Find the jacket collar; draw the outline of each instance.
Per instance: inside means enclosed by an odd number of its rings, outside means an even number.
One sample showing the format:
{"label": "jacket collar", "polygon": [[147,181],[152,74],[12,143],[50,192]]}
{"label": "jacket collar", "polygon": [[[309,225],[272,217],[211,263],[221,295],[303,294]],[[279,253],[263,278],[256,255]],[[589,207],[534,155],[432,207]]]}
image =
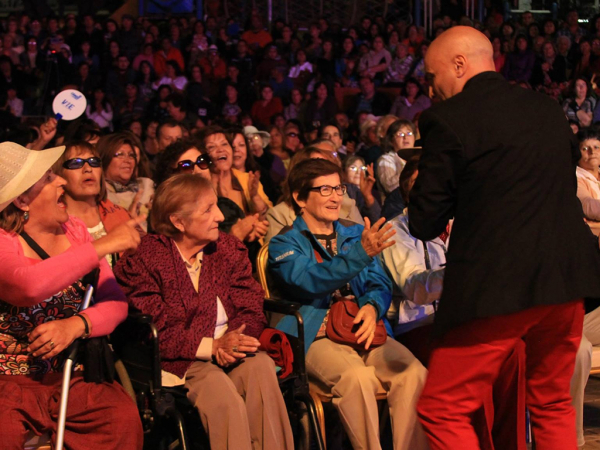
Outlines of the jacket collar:
{"label": "jacket collar", "polygon": [[582,178],[583,178],[587,179],[596,183],[599,183],[598,179],[595,178],[594,175],[585,169],[584,169],[577,165],[576,170],[576,175]]}
{"label": "jacket collar", "polygon": [[[334,230],[338,236],[345,238],[348,237],[360,236],[362,232],[362,229],[359,229],[355,226],[347,226],[343,224],[338,221],[334,221]],[[308,233],[312,234],[308,228],[308,227],[302,216],[297,216],[293,224],[293,228],[305,235]]]}
{"label": "jacket collar", "polygon": [[491,81],[505,81],[504,77],[499,73],[492,71],[487,71],[476,75],[466,82],[463,88],[463,91],[469,89],[489,83]]}

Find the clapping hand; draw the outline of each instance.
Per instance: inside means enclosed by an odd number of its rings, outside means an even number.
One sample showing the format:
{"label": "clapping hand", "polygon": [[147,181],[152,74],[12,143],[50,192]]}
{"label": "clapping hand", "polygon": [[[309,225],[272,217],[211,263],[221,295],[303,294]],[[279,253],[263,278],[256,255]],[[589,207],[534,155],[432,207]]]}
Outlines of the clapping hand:
{"label": "clapping hand", "polygon": [[381,218],[371,226],[370,221],[366,216],[365,219],[365,227],[362,234],[361,241],[364,249],[368,256],[373,257],[377,255],[387,248],[395,244],[395,241],[388,240],[395,234],[395,230],[392,230],[392,225],[389,223],[382,227],[385,222],[386,218]]}

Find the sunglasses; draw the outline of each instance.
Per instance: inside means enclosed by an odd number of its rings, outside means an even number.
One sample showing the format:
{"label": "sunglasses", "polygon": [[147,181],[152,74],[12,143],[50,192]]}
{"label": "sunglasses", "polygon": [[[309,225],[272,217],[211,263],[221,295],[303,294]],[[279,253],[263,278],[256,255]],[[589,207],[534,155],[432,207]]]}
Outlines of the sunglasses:
{"label": "sunglasses", "polygon": [[62,167],[69,170],[73,170],[82,168],[86,163],[93,168],[97,168],[101,167],[101,159],[98,157],[91,157],[86,159],[80,158],[75,158],[67,160],[63,163]]}
{"label": "sunglasses", "polygon": [[200,155],[195,162],[191,160],[184,160],[177,163],[176,171],[182,173],[191,173],[194,169],[194,165],[198,166],[202,170],[207,170],[212,165],[212,161],[208,156],[204,155]]}

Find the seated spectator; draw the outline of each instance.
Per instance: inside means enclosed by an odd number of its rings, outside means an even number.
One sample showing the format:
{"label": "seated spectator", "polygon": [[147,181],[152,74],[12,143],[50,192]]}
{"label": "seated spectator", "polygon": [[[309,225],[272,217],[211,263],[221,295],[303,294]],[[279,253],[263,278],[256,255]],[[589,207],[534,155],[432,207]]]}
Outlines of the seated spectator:
{"label": "seated spectator", "polygon": [[241,39],[247,44],[250,54],[257,54],[269,44],[273,41],[271,35],[264,29],[261,17],[256,13],[251,15],[250,24],[250,29],[246,31],[241,35]]}
{"label": "seated spectator", "polygon": [[[212,162],[208,154],[199,152],[192,140],[184,139],[171,144],[159,155],[154,180],[157,186],[169,178],[178,174],[187,173],[192,173],[211,181],[210,169]],[[219,224],[219,230],[235,236],[246,245],[252,261],[256,257],[261,246],[260,242],[267,230],[268,222],[258,220],[258,215],[252,215],[246,216],[242,210],[231,200],[225,197],[219,196],[217,204],[224,216],[224,220]]]}
{"label": "seated spectator", "polygon": [[271,76],[269,79],[269,84],[273,91],[275,97],[282,99],[286,99],[290,98],[291,92],[294,86],[293,82],[287,75],[287,67],[280,66],[272,69],[271,72]]}
{"label": "seated spectator", "polygon": [[[137,141],[135,137],[128,132],[118,132],[101,137],[97,145],[98,152],[101,156],[107,194],[107,198],[113,203],[125,209],[134,218],[148,215],[151,205],[151,199],[154,193],[154,185],[151,179],[135,176],[136,169],[138,162],[134,148]],[[147,232],[147,222],[145,218],[139,222],[143,230]]]}
{"label": "seated spectator", "polygon": [[529,47],[529,42],[526,36],[520,35],[516,37],[515,46],[515,50],[511,53],[507,55],[503,71],[504,76],[508,81],[523,82],[529,82],[532,75],[535,62],[535,55]]}
{"label": "seated spectator", "polygon": [[124,54],[120,54],[117,60],[117,67],[114,69],[108,72],[106,84],[106,94],[108,99],[115,102],[125,94],[125,86],[129,83],[135,82],[135,71],[130,66],[128,57]]}
{"label": "seated spectator", "polygon": [[586,38],[582,38],[579,42],[579,47],[578,60],[575,65],[573,72],[573,77],[582,77],[591,78],[592,72],[593,62],[595,58],[595,55],[593,55],[590,41]]}
{"label": "seated spectator", "polygon": [[359,135],[361,142],[356,149],[356,154],[362,157],[366,165],[375,164],[379,158],[383,153],[380,144],[380,140],[377,134],[377,123],[372,116],[371,116],[361,123],[359,131]]}
{"label": "seated spectator", "polygon": [[401,95],[397,97],[392,106],[390,113],[401,119],[412,121],[417,114],[427,109],[431,106],[431,99],[424,93],[422,88],[418,81],[414,78],[409,78],[402,89]]}
{"label": "seated spectator", "polygon": [[[140,240],[133,221],[129,221],[102,238],[92,242],[83,222],[68,215],[64,201],[64,180],[51,172],[50,167],[63,154],[64,146],[43,151],[30,151],[10,141],[0,144],[0,169],[4,175],[0,188],[0,257],[3,269],[0,275],[0,313],[4,319],[0,334],[0,365],[2,373],[0,380],[0,407],[2,411],[2,444],[4,448],[23,449],[29,433],[40,435],[46,432],[56,435],[58,408],[66,350],[75,339],[108,335],[127,316],[127,304],[105,259],[105,255],[136,248]],[[137,407],[123,388],[115,381],[85,382],[87,369],[77,363],[69,388],[69,405],[64,436],[66,448],[94,448],[142,450],[143,434]],[[95,302],[81,313],[77,312],[83,300],[87,282],[100,269],[95,294]]]}
{"label": "seated spectator", "polygon": [[207,56],[199,60],[198,64],[202,68],[203,78],[209,82],[215,91],[220,80],[224,79],[227,75],[227,65],[220,56],[218,48],[216,45],[211,45],[208,50]]}
{"label": "seated spectator", "polygon": [[152,84],[153,89],[156,90],[162,85],[166,85],[170,86],[173,92],[181,93],[185,88],[188,82],[187,78],[184,76],[182,71],[179,67],[178,63],[174,60],[168,60],[165,64],[165,72],[163,76]]}
{"label": "seated spectator", "polygon": [[534,86],[539,85],[549,86],[553,83],[563,83],[567,78],[567,63],[563,56],[557,55],[555,47],[552,42],[544,42],[542,49],[542,56],[536,60],[531,82]]}
{"label": "seated spectator", "polygon": [[205,33],[205,26],[202,20],[197,20],[194,25],[193,33],[188,39],[188,43],[186,47],[186,51],[190,56],[190,61],[193,62],[197,61],[200,57],[204,56],[208,50],[210,44],[207,37]]}
{"label": "seated spectator", "polygon": [[196,126],[198,118],[194,113],[187,110],[186,100],[182,94],[174,93],[167,98],[167,108],[170,118],[181,125],[182,129],[186,129],[188,130]]}
{"label": "seated spectator", "polygon": [[402,85],[412,69],[413,61],[413,57],[408,52],[408,47],[402,43],[398,43],[395,49],[395,55],[387,68],[385,76],[385,85]]}
{"label": "seated spectator", "polygon": [[119,98],[116,104],[116,120],[119,124],[121,129],[123,125],[132,121],[141,119],[145,111],[145,101],[139,96],[138,87],[134,82],[127,84],[125,88],[125,95],[123,98]]}
{"label": "seated spectator", "polygon": [[157,146],[158,152],[165,151],[166,147],[170,145],[179,139],[183,138],[183,133],[181,125],[177,122],[175,120],[171,119],[159,125],[156,132]]}
{"label": "seated spectator", "polygon": [[333,121],[321,126],[318,135],[319,139],[325,139],[330,141],[334,144],[335,150],[339,155],[340,159],[343,159],[347,154],[347,148],[344,146],[342,137],[343,133],[340,127]]}
{"label": "seated spectator", "polygon": [[78,66],[80,63],[85,62],[87,63],[89,67],[91,72],[96,73],[100,72],[100,60],[98,55],[92,53],[91,47],[91,43],[87,40],[83,40],[80,45],[80,51],[73,56],[72,63],[74,66]]}
{"label": "seated spectator", "polygon": [[212,181],[218,195],[232,200],[243,211],[245,215],[258,214],[260,218],[264,219],[269,209],[273,205],[266,195],[260,180],[260,174],[251,172],[245,173],[233,168],[233,150],[222,128],[215,126],[200,129],[197,137],[201,146],[210,156],[213,163],[211,167]]}
{"label": "seated spectator", "polygon": [[297,50],[295,54],[295,58],[296,64],[290,68],[289,73],[289,78],[293,80],[295,87],[299,89],[304,89],[312,76],[313,70],[313,66],[307,59],[305,50],[301,48]]}
{"label": "seated spectator", "polygon": [[269,126],[271,117],[279,113],[283,112],[283,105],[280,99],[273,96],[273,90],[270,85],[266,84],[260,88],[261,99],[253,103],[251,110],[251,115],[253,120],[256,124],[266,128]]}
{"label": "seated spectator", "polygon": [[415,54],[416,58],[416,62],[414,67],[410,75],[418,81],[421,86],[425,86],[426,84],[425,58],[429,45],[429,41],[424,41],[419,45],[417,53]]}
{"label": "seated spectator", "polygon": [[142,62],[147,62],[153,69],[154,65],[154,48],[153,44],[148,43],[143,46],[141,53],[136,56],[133,61],[132,66],[134,70],[138,71]]}
{"label": "seated spectator", "polygon": [[[271,238],[275,236],[285,227],[291,227],[297,216],[292,206],[291,197],[288,187],[287,178],[282,185],[282,196],[279,203],[268,211],[267,218],[269,225],[268,231],[264,242],[268,242]],[[325,159],[339,166],[339,159],[333,153],[333,148],[317,148],[317,146],[308,146],[297,153],[293,157],[288,170],[288,175],[295,165],[308,159]],[[358,208],[355,200],[351,199],[347,192],[343,195],[340,212],[340,217],[344,220],[364,225],[364,221]]]}
{"label": "seated spectator", "polygon": [[503,51],[502,45],[502,41],[500,37],[497,36],[492,39],[493,57],[496,72],[503,73],[503,69],[505,64],[506,59],[506,55]]}
{"label": "seated spectator", "polygon": [[232,83],[228,83],[226,88],[225,93],[226,100],[221,110],[221,114],[226,122],[234,124],[238,122],[238,117],[242,112],[242,108],[240,107],[238,98],[239,94],[238,89],[236,85]]}
{"label": "seated spectator", "polygon": [[367,77],[376,81],[379,86],[383,82],[385,74],[392,59],[389,51],[385,48],[385,44],[383,38],[378,36],[373,39],[372,46],[368,53],[362,56],[359,61],[358,68],[359,74],[361,78]]}
{"label": "seated spectator", "polygon": [[282,162],[284,166],[287,174],[291,158],[291,153],[283,147],[284,137],[283,139],[284,134],[282,129],[278,126],[272,125],[269,129],[269,133],[270,137],[268,151],[275,156],[279,158]]}
{"label": "seated spectator", "polygon": [[86,116],[93,121],[102,129],[106,131],[112,131],[113,127],[112,121],[113,119],[113,111],[111,106],[105,96],[104,89],[97,87],[93,93],[93,101],[89,103],[86,109]]}
{"label": "seated spectator", "polygon": [[593,115],[596,105],[596,101],[594,97],[588,81],[586,78],[579,77],[573,80],[569,90],[569,94],[563,103],[563,109],[567,117],[567,119],[578,123],[580,129],[586,128],[592,124]]}
{"label": "seated spectator", "polygon": [[361,77],[359,83],[360,89],[360,93],[355,96],[354,105],[350,113],[354,116],[363,111],[374,115],[375,116],[381,116],[387,114],[390,110],[390,102],[388,97],[384,94],[380,92],[376,92],[374,82],[368,77]]}
{"label": "seated spectator", "polygon": [[169,118],[168,107],[168,100],[173,91],[170,85],[161,85],[158,89],[148,108],[150,110],[148,115],[153,119],[162,122],[168,118]]}
{"label": "seated spectator", "polygon": [[586,221],[592,231],[596,236],[600,235],[600,132],[595,126],[581,131],[577,135],[580,143],[579,146],[581,154],[576,170],[577,180],[577,195],[581,202]]}
{"label": "seated spectator", "polygon": [[165,75],[167,62],[171,60],[175,61],[179,67],[180,72],[184,67],[184,61],[181,52],[177,48],[173,47],[170,38],[165,36],[161,40],[161,49],[154,54],[154,68],[158,77],[162,77]]}
{"label": "seated spectator", "polygon": [[[290,230],[272,238],[269,244],[269,268],[277,284],[290,298],[303,304],[300,310],[305,320],[305,342],[307,375],[327,389],[331,389],[334,407],[338,410],[341,421],[354,448],[380,448],[379,421],[376,393],[382,386],[388,393],[387,400],[390,412],[395,449],[416,450],[428,448],[427,441],[416,416],[416,403],[425,381],[427,371],[413,355],[392,337],[388,337],[381,346],[371,348],[377,321],[386,317],[391,299],[391,284],[376,256],[384,249],[393,245],[391,225],[382,226],[384,219],[370,226],[351,225],[338,220],[345,187],[341,182],[341,168],[327,161],[309,160],[298,164],[289,172],[288,187],[292,195],[292,204],[297,216]],[[343,298],[356,301],[360,309],[356,316],[356,347],[337,343],[330,339],[325,331],[335,319],[329,314],[330,303]],[[293,325],[285,317],[277,326],[283,331],[291,331]]]}
{"label": "seated spectator", "polygon": [[[53,172],[66,181],[64,188],[64,199],[69,215],[81,220],[94,240],[101,239],[122,223],[128,222],[131,218],[126,210],[112,203],[107,197],[105,184],[100,155],[95,146],[84,141],[72,141],[67,144],[65,151],[53,167]],[[105,256],[111,268],[118,260],[118,254],[109,254]]]}
{"label": "seated spectator", "polygon": [[[286,409],[277,380],[274,361],[265,353],[258,351],[259,337],[265,326],[262,288],[252,277],[251,265],[243,244],[235,238],[220,232],[217,227],[224,219],[217,205],[217,199],[210,181],[194,174],[181,174],[168,179],[159,185],[154,202],[152,225],[157,234],[145,236],[138,250],[123,257],[115,269],[116,276],[132,306],[143,313],[152,315],[159,332],[164,385],[184,385],[189,399],[198,411],[212,448],[259,449],[294,449],[293,437]],[[183,306],[200,302],[203,307],[189,308]]]}
{"label": "seated spectator", "polygon": [[156,77],[153,66],[150,62],[142,61],[139,66],[136,77],[136,81],[138,86],[138,91],[140,96],[146,104],[150,103],[154,97],[156,93],[153,88],[153,84],[156,80]]}
{"label": "seated spectator", "polygon": [[390,220],[401,214],[402,214],[408,203],[408,198],[405,194],[409,186],[412,187],[418,174],[418,165],[420,153],[413,152],[410,154],[406,154],[405,159],[407,161],[399,177],[399,186],[386,197],[382,208],[381,215],[387,219]]}
{"label": "seated spectator", "polygon": [[264,82],[268,81],[272,74],[272,70],[279,68],[285,69],[285,72],[287,72],[287,64],[281,57],[278,53],[277,46],[273,44],[268,46],[264,57],[262,61],[258,64],[256,74],[256,80],[259,82]]}
{"label": "seated spectator", "polygon": [[[271,141],[271,136],[268,132],[260,131],[252,126],[247,126],[243,128],[243,135],[239,132],[234,136],[233,143],[237,140],[239,146],[246,144],[249,152],[260,169],[261,177],[265,192],[273,204],[277,202],[281,195],[281,191],[280,186],[285,179],[287,172],[283,161],[273,153],[267,150]],[[243,144],[242,137],[245,137]],[[235,145],[233,145],[234,149],[235,156]]]}
{"label": "seated spectator", "polygon": [[398,188],[400,174],[406,163],[396,152],[401,149],[414,147],[416,131],[416,128],[413,123],[407,120],[398,120],[389,127],[383,141],[382,146],[384,153],[377,161],[377,179],[380,192],[385,196],[389,195],[393,191]]}
{"label": "seated spectator", "polygon": [[313,96],[307,103],[304,115],[304,122],[306,128],[310,125],[316,128],[320,127],[337,114],[337,104],[335,98],[329,92],[327,85],[322,81],[315,84]]}
{"label": "seated spectator", "polygon": [[291,100],[288,106],[285,107],[284,112],[284,116],[286,121],[292,120],[297,120],[302,122],[304,119],[304,113],[306,108],[306,104],[303,98],[302,90],[295,88],[291,90],[291,94],[290,96]]}

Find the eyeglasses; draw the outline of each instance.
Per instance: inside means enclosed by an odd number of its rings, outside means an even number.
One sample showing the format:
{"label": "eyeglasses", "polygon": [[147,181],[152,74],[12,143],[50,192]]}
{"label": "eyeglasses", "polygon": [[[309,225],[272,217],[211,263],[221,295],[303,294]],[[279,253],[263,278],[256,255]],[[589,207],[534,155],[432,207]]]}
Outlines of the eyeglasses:
{"label": "eyeglasses", "polygon": [[406,136],[413,136],[413,133],[411,132],[406,133],[402,132],[399,132],[395,134],[397,135],[395,136],[403,138]]}
{"label": "eyeglasses", "polygon": [[298,134],[293,132],[289,133],[287,133],[286,136],[288,137],[297,138],[298,136]]}
{"label": "eyeglasses", "polygon": [[361,167],[354,166],[350,166],[348,167],[351,171],[356,172],[359,170],[363,171],[367,171],[367,167],[365,166],[359,166]]}
{"label": "eyeglasses", "polygon": [[128,152],[130,153],[118,151],[114,154],[114,158],[123,159],[132,159],[136,160],[137,158],[136,154],[133,152]]}
{"label": "eyeglasses", "polygon": [[594,145],[596,146],[587,146],[581,147],[581,151],[597,153],[600,153],[600,146]]}
{"label": "eyeglasses", "polygon": [[101,167],[101,162],[100,158],[96,157],[91,157],[86,159],[80,158],[75,158],[67,160],[63,163],[62,167],[69,170],[74,170],[82,168],[86,163],[93,168],[97,168]]}
{"label": "eyeglasses", "polygon": [[337,194],[341,196],[345,194],[347,190],[346,185],[342,184],[337,186],[333,186],[325,185],[314,187],[309,189],[309,191],[318,191],[322,197],[327,197],[331,196],[334,190]]}
{"label": "eyeglasses", "polygon": [[193,172],[195,164],[202,170],[207,170],[212,164],[210,158],[204,155],[200,155],[195,162],[191,160],[184,160],[177,163],[176,171],[182,173],[189,173]]}

